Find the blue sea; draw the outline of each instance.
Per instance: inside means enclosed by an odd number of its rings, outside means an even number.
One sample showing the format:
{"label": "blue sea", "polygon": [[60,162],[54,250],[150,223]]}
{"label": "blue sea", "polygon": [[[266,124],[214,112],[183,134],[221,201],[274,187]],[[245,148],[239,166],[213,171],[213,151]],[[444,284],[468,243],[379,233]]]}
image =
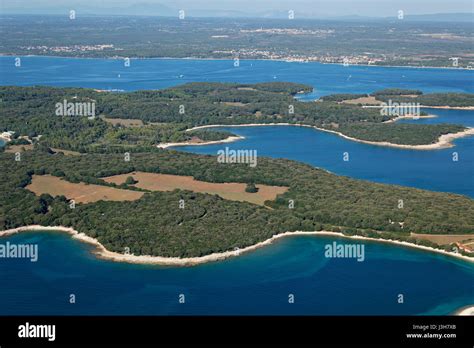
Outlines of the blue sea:
{"label": "blue sea", "polygon": [[[91,253],[90,247],[59,233],[27,233],[7,238],[12,243],[37,243],[39,247],[39,260],[35,263],[25,260],[6,259],[0,261],[0,274],[2,281],[0,292],[0,314],[160,314],[165,315],[198,314],[206,315],[219,314],[302,314],[306,315],[381,314],[447,314],[467,304],[472,303],[474,268],[471,264],[446,256],[379,243],[365,243],[365,261],[359,262],[355,259],[329,259],[324,257],[324,247],[335,240],[339,243],[351,243],[351,241],[324,237],[289,237],[274,244],[239,257],[192,267],[164,267],[122,264],[97,259]],[[288,303],[289,293],[295,296],[295,304]],[[178,300],[180,294],[185,295],[185,304],[180,304]],[[76,304],[69,303],[71,293],[75,295]],[[399,294],[403,295],[404,303],[398,303]]]}
{"label": "blue sea", "polygon": [[335,93],[366,93],[385,88],[400,88],[419,89],[425,92],[447,91],[472,93],[474,89],[474,71],[449,69],[400,68],[357,66],[346,66],[331,64],[309,63],[291,63],[280,61],[250,60],[240,60],[240,67],[234,67],[234,60],[151,59],[131,59],[130,67],[125,67],[122,59],[78,59],[54,57],[37,57],[33,56],[21,57],[21,67],[15,67],[15,57],[0,57],[0,85],[16,85],[21,86],[46,85],[68,87],[81,87],[110,90],[123,90],[127,91],[151,89],[160,89],[190,82],[227,82],[250,83],[277,81],[285,81],[308,84],[314,87],[314,92],[300,97],[306,100],[312,100],[324,95]]}
{"label": "blue sea", "polygon": [[[227,147],[231,149],[246,149],[257,150],[257,156],[280,158],[287,158],[307,163],[330,171],[334,173],[375,182],[407,186],[436,191],[456,193],[474,197],[474,137],[460,138],[454,141],[455,147],[430,151],[410,150],[370,145],[345,139],[337,135],[305,127],[293,126],[268,126],[264,127],[230,127],[210,128],[216,130],[225,130],[244,137],[244,139],[231,143],[202,146],[183,146],[175,147],[176,150],[216,155],[218,151]],[[451,116],[457,124],[474,126],[474,111],[430,109],[429,113],[439,116],[437,118],[412,121],[422,123],[450,122]],[[343,157],[347,151],[350,160],[344,162]]]}
{"label": "blue sea", "polygon": [[[190,315],[235,314],[368,315],[429,314],[442,315],[451,313],[460,307],[474,303],[474,264],[442,255],[383,243],[365,242],[365,259],[362,263],[354,259],[332,259],[324,257],[325,245],[332,243],[354,243],[350,240],[325,237],[298,236],[282,239],[271,245],[232,259],[191,267],[172,267],[133,265],[100,260],[92,254],[91,247],[60,233],[30,232],[1,239],[0,243],[31,243],[39,245],[39,260],[35,264],[25,259],[0,259],[0,314],[87,314]],[[233,67],[233,60],[180,60],[166,59],[132,60],[131,67],[126,68],[121,60],[38,57],[21,57],[21,67],[15,67],[13,57],[0,57],[0,85],[40,85],[86,87],[113,90],[160,89],[192,81],[212,81],[250,83],[272,81],[290,81],[311,84],[315,92],[299,97],[307,101],[332,93],[364,93],[388,87],[420,89],[425,92],[450,91],[474,93],[473,72],[465,70],[363,67],[268,61],[242,61],[239,68]],[[282,157],[297,160],[343,175],[366,180],[461,194],[474,197],[474,137],[457,139],[453,148],[433,151],[417,151],[380,147],[349,141],[335,135],[301,127],[257,127],[225,128],[246,138],[224,146],[237,149],[256,149],[259,156]],[[474,126],[474,113],[470,111],[428,109],[438,118],[409,121],[423,123],[447,122]],[[180,151],[215,154],[221,146],[179,147]],[[347,163],[342,160],[342,152],[349,152],[351,158]],[[453,151],[458,152],[459,161],[452,162]],[[185,295],[185,303],[178,303],[179,294]],[[75,304],[69,302],[71,293],[75,295]],[[290,294],[294,295],[294,303],[287,302]],[[399,295],[403,295],[403,303],[399,303]]]}

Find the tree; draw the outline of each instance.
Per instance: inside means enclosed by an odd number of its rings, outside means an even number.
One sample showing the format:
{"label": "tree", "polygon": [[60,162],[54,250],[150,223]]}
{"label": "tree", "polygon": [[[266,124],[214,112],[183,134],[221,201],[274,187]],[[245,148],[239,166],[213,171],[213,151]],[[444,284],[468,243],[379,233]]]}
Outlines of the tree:
{"label": "tree", "polygon": [[35,205],[34,212],[38,214],[46,214],[48,211],[48,203],[46,198],[44,197],[46,196],[41,196],[37,203],[35,203]]}
{"label": "tree", "polygon": [[125,184],[129,185],[133,185],[139,182],[132,177],[133,176],[128,176],[125,181]]}
{"label": "tree", "polygon": [[246,187],[245,191],[249,193],[254,193],[258,192],[258,188],[256,187],[254,183],[248,183]]}

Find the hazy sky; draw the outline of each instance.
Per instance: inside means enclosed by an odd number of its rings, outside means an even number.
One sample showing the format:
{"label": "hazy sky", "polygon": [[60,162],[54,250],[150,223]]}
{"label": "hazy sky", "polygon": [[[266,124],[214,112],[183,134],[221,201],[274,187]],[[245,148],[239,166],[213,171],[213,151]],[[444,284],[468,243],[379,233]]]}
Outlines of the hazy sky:
{"label": "hazy sky", "polygon": [[[402,10],[407,14],[420,14],[473,12],[474,0],[171,0],[44,0],[0,0],[2,11],[7,12],[16,9],[26,13],[31,12],[53,13],[65,8],[86,9],[94,11],[96,9],[101,12],[105,9],[110,8],[116,9],[139,8],[157,11],[164,9],[177,9],[198,10],[202,12],[235,11],[257,16],[267,13],[282,11],[294,10],[296,15],[300,13],[306,15],[319,16],[338,16],[355,15],[377,17],[396,16],[397,10]],[[125,10],[123,14],[127,14]]]}

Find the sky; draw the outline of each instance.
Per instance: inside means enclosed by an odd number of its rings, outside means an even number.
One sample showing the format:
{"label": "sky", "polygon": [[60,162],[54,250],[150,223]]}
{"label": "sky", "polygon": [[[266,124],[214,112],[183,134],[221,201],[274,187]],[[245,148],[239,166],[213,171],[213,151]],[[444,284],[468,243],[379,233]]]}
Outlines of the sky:
{"label": "sky", "polygon": [[342,16],[387,17],[396,16],[399,10],[403,10],[406,15],[433,14],[442,13],[473,13],[474,0],[0,0],[0,13],[61,13],[68,9],[72,9],[89,13],[106,14],[134,14],[171,15],[180,9],[186,10],[190,13],[199,16],[224,14],[229,16],[233,14],[256,17],[269,17],[281,15],[291,10],[295,11],[295,16],[307,17]]}

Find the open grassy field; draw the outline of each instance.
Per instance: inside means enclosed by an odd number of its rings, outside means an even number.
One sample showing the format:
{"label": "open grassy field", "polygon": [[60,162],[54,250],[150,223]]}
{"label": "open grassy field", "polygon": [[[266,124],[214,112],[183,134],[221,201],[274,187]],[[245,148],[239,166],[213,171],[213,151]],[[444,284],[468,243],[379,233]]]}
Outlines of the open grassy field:
{"label": "open grassy field", "polygon": [[410,237],[420,238],[418,239],[427,240],[436,243],[440,245],[448,244],[452,243],[465,241],[468,240],[472,240],[474,237],[474,235],[470,234],[463,234],[459,235],[447,234],[443,235],[431,234],[421,234],[411,233]]}
{"label": "open grassy field", "polygon": [[62,152],[64,155],[69,156],[79,156],[82,154],[79,152],[75,151],[67,150],[56,148],[51,148],[55,153]]}
{"label": "open grassy field", "polygon": [[176,189],[188,190],[201,193],[216,194],[225,199],[237,201],[244,201],[260,205],[264,205],[265,200],[274,200],[278,194],[282,194],[288,190],[288,187],[271,186],[263,185],[256,185],[259,190],[255,193],[251,193],[245,192],[246,184],[242,183],[213,183],[196,180],[190,176],[185,176],[138,172],[119,175],[103,178],[104,181],[119,184],[124,183],[128,176],[132,176],[138,183],[133,186],[154,191],[172,191]]}
{"label": "open grassy field", "polygon": [[222,104],[230,106],[244,106],[248,105],[248,104],[240,102],[221,102],[221,104]]}
{"label": "open grassy field", "polygon": [[344,100],[343,103],[352,104],[374,105],[380,105],[381,103],[381,101],[376,100],[374,96],[370,96],[366,97],[362,97],[354,99]]}
{"label": "open grassy field", "polygon": [[115,126],[116,125],[120,125],[126,127],[139,127],[144,125],[142,120],[136,119],[129,119],[109,118],[105,118],[104,116],[103,120]]}
{"label": "open grassy field", "polygon": [[33,145],[31,144],[27,144],[29,145],[9,145],[5,150],[5,152],[10,153],[15,153],[19,152],[28,151],[33,149]]}
{"label": "open grassy field", "polygon": [[69,199],[73,199],[76,203],[88,203],[101,200],[116,201],[132,201],[141,198],[144,193],[142,192],[120,189],[104,186],[81,183],[71,183],[61,179],[61,178],[49,175],[33,175],[31,184],[29,184],[26,188],[38,195],[45,193],[55,196],[65,195],[64,196]]}

